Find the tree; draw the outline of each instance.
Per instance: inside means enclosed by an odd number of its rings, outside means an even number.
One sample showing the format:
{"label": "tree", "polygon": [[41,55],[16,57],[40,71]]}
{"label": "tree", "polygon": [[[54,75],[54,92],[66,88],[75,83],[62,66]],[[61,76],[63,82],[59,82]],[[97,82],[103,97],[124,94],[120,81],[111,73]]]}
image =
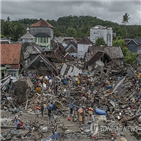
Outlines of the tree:
{"label": "tree", "polygon": [[98,38],[95,43],[95,46],[105,45],[106,47],[106,44],[103,38]]}
{"label": "tree", "polygon": [[67,36],[70,37],[76,37],[76,30],[73,28],[68,28],[67,31]]}
{"label": "tree", "polygon": [[121,47],[121,49],[123,53],[124,57],[124,61],[127,63],[131,64],[135,64],[137,60],[137,54],[135,53],[130,53],[130,50],[129,52],[128,48],[125,47],[125,41],[121,39],[119,41],[118,39],[115,41],[113,41],[113,46]]}
{"label": "tree", "polygon": [[57,37],[62,36],[62,33],[59,31],[54,31],[54,35]]}
{"label": "tree", "polygon": [[10,17],[7,17],[7,21],[9,22],[10,21]]}
{"label": "tree", "polygon": [[1,35],[1,38],[4,38],[4,35]]}
{"label": "tree", "polygon": [[122,23],[125,25],[126,37],[127,39],[127,30],[126,26],[130,18],[128,13],[125,13],[125,15],[123,15]]}

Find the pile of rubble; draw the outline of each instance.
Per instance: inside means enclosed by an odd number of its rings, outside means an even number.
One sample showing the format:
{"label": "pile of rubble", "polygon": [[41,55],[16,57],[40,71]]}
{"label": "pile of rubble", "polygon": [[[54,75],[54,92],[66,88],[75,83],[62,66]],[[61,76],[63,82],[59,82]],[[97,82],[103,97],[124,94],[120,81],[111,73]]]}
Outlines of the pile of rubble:
{"label": "pile of rubble", "polygon": [[[91,140],[91,139],[100,140],[117,140],[118,137],[121,140],[126,140],[132,135],[133,139],[141,139],[141,108],[140,104],[141,90],[141,79],[140,75],[141,71],[141,67],[134,68],[128,64],[126,67],[122,67],[118,66],[112,62],[109,63],[104,66],[98,60],[94,67],[87,70],[81,69],[85,67],[85,63],[81,61],[74,61],[72,62],[67,62],[66,64],[56,63],[56,66],[61,73],[57,76],[39,76],[33,75],[29,77],[21,77],[17,80],[10,76],[7,77],[1,80],[1,88],[2,92],[1,101],[2,116],[1,137],[4,140],[13,140],[18,138],[31,140],[32,139],[47,140],[55,138],[64,139]],[[78,111],[78,116],[70,116],[70,102],[78,109],[81,108],[85,111],[85,120],[84,124],[80,124],[79,115]],[[56,109],[52,108],[52,123],[49,123],[48,112],[49,105],[56,105]],[[17,119],[24,124],[24,129],[17,129],[17,124],[15,127],[15,122]],[[95,119],[93,120],[90,116],[88,109],[92,106]],[[130,127],[129,137],[126,132],[123,132],[124,127]],[[44,107],[44,117],[41,116],[41,107],[42,103]],[[120,131],[114,128],[115,126],[123,129]],[[69,123],[76,127],[76,130],[71,127]],[[112,130],[105,129],[103,127],[107,127]],[[6,112],[12,114],[5,115]],[[72,121],[68,121],[69,118]],[[73,110],[73,115],[75,111]]]}

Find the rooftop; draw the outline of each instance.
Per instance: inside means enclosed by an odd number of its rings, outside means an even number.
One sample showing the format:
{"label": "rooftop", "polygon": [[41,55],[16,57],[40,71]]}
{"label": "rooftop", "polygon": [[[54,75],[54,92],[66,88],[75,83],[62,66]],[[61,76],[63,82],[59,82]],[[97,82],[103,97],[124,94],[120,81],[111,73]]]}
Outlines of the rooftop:
{"label": "rooftop", "polygon": [[95,47],[93,46],[89,46],[88,51],[90,52],[86,53],[86,56],[88,60],[99,51],[101,51],[105,53],[107,53],[107,55],[109,55],[112,59],[123,58],[124,58],[124,56],[120,47],[103,47],[99,46]]}
{"label": "rooftop", "polygon": [[38,21],[38,22],[31,25],[30,27],[46,27],[55,28],[53,26],[46,21],[42,19],[43,20]]}
{"label": "rooftop", "polygon": [[20,57],[22,45],[20,44],[1,44],[1,59],[0,57],[1,61],[1,65],[6,65],[6,64],[10,65],[11,64],[16,64],[14,65],[19,64],[20,60]]}
{"label": "rooftop", "polygon": [[86,37],[83,38],[78,41],[78,44],[92,44],[92,42]]}
{"label": "rooftop", "polygon": [[46,33],[38,33],[33,36],[38,37],[52,37],[50,36]]}
{"label": "rooftop", "polygon": [[59,43],[63,43],[61,42],[68,40],[66,41],[70,40],[74,40],[74,37],[63,37],[59,36],[61,37],[55,37],[55,41],[56,39]]}
{"label": "rooftop", "polygon": [[24,34],[21,38],[22,39],[34,39],[35,38],[32,34],[28,33]]}

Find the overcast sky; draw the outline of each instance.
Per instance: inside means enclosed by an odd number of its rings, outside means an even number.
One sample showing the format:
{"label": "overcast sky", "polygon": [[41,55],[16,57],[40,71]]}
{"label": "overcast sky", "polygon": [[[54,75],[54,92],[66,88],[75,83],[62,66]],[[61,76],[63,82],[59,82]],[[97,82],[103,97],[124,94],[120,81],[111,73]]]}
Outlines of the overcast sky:
{"label": "overcast sky", "polygon": [[127,12],[130,16],[129,24],[134,24],[141,25],[141,0],[124,0],[124,2],[123,2],[119,0],[117,1],[113,0],[109,0],[87,1],[59,1],[55,1],[51,2],[46,0],[47,1],[43,1],[35,0],[37,1],[18,0],[14,0],[10,1],[2,0],[1,5],[1,19],[5,19],[9,16],[11,20],[16,20],[24,18],[35,18],[39,19],[42,18],[46,20],[48,19],[51,20],[53,19],[56,20],[60,17],[72,15],[81,16],[85,16],[87,15],[99,18],[104,20],[108,20],[114,22],[121,23],[123,15]]}

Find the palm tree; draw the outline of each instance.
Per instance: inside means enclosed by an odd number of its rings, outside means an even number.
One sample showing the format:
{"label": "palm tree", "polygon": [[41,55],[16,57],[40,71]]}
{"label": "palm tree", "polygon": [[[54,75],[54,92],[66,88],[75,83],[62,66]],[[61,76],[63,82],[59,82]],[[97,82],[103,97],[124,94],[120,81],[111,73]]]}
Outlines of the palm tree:
{"label": "palm tree", "polygon": [[125,25],[126,37],[127,39],[127,31],[126,26],[130,18],[128,13],[125,13],[125,15],[123,15],[122,23]]}

